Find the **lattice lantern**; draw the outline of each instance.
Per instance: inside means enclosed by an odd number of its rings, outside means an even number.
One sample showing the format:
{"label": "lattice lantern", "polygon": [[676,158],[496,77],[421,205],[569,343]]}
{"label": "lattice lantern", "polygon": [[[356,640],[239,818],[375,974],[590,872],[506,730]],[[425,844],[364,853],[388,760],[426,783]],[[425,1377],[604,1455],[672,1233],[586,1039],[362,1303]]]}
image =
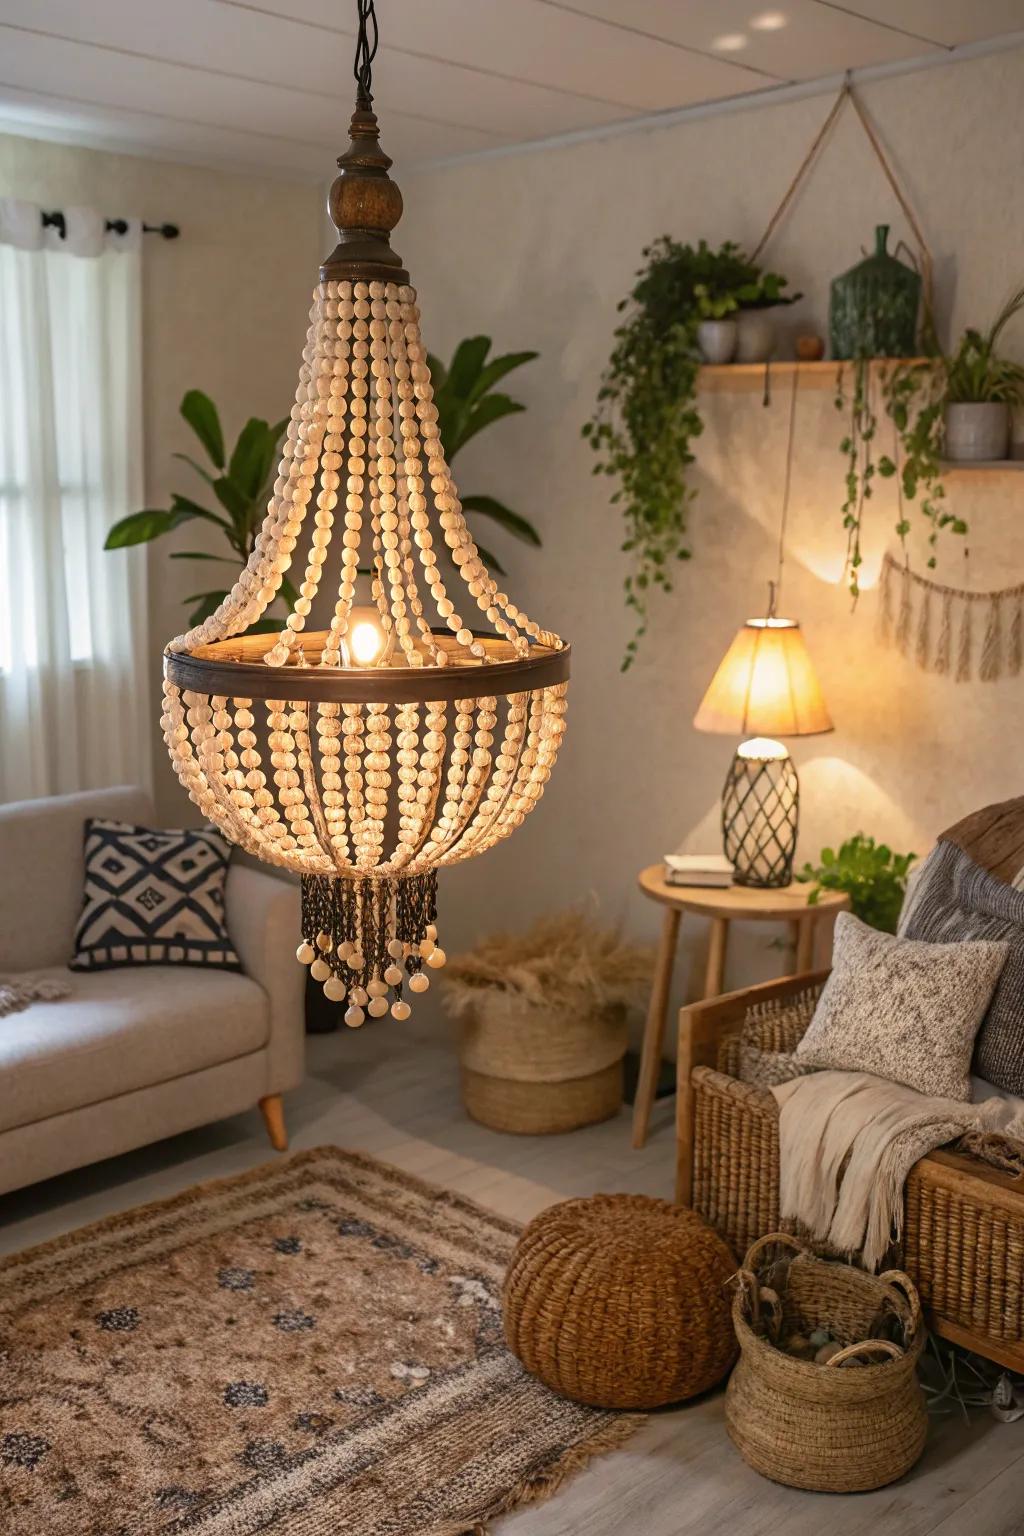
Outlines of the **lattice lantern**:
{"label": "lattice lantern", "polygon": [[[518,828],[543,794],[564,730],[570,647],[525,615],[489,574],[468,529],[441,443],[415,292],[389,239],[403,206],[379,140],[369,83],[376,33],[371,0],[359,0],[358,104],[328,203],[340,242],[320,269],[296,396],[272,500],[248,565],[212,616],[172,641],[165,652],[163,728],[176,773],[195,804],[233,842],[260,859],[302,876],[302,941],[297,952],[332,1001],[348,1000],[344,1021],[354,1028],[370,1017],[410,1015],[402,990],[426,991],[429,970],[445,963],[435,924],[437,870],[485,852]],[[294,608],[277,633],[259,625],[298,549],[306,567]],[[337,597],[326,630],[307,630],[315,598],[324,588]],[[368,603],[357,605],[358,582],[368,582]]]}

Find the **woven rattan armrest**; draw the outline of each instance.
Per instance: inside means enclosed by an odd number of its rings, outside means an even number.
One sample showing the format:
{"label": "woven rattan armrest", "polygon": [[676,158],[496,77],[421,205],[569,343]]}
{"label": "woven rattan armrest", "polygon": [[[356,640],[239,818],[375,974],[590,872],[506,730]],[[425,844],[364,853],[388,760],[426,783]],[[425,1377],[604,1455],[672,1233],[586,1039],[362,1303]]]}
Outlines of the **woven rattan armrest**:
{"label": "woven rattan armrest", "polygon": [[718,1045],[723,1035],[740,1024],[751,1006],[798,995],[827,976],[827,970],[772,981],[726,994],[721,997],[688,1005],[680,1010],[677,1059],[676,1135],[677,1147],[676,1178],[676,1202],[683,1204],[691,1204],[693,1185],[694,1095],[692,1081],[693,1068],[700,1066],[711,1067],[716,1066]]}

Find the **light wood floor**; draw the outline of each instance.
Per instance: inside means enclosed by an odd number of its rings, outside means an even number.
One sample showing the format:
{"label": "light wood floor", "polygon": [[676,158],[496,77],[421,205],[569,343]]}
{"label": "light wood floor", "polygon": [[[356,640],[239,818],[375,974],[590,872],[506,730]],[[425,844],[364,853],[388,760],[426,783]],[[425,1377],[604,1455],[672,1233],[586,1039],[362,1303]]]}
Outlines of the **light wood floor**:
{"label": "light wood floor", "polygon": [[[743,1465],[724,1434],[721,1392],[682,1409],[658,1413],[624,1450],[596,1460],[550,1500],[497,1521],[496,1536],[680,1536],[698,1532],[745,1536],[1021,1536],[1024,1531],[1024,1423],[1003,1426],[983,1417],[968,1425],[953,1417],[935,1422],[927,1455],[907,1480],[874,1494],[843,1496],[805,1495],[767,1483]],[[310,1039],[308,1081],[286,1104],[293,1149],[329,1143],[362,1150],[461,1192],[522,1221],[557,1198],[609,1189],[670,1195],[672,1158],[671,1102],[655,1106],[650,1143],[641,1153],[630,1150],[629,1116],[565,1137],[519,1138],[494,1134],[470,1122],[460,1108],[454,1062],[444,1029],[423,1007],[409,1024]],[[177,1192],[200,1180],[245,1169],[272,1157],[257,1111],[0,1199],[0,1252],[14,1251],[112,1212]]]}

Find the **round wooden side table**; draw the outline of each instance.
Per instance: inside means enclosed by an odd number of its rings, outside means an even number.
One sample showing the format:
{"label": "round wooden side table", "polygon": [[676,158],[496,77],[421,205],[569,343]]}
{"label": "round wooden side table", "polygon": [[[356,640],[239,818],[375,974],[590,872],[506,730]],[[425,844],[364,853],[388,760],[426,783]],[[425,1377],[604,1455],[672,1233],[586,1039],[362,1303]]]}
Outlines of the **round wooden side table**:
{"label": "round wooden side table", "polygon": [[684,912],[711,919],[710,940],[702,998],[718,997],[724,990],[724,976],[730,920],[787,922],[795,948],[795,975],[813,970],[815,933],[820,922],[834,920],[836,913],[849,905],[845,893],[822,891],[815,905],[807,904],[812,885],[797,883],[773,889],[737,886],[723,888],[685,887],[667,884],[663,864],[656,864],[643,870],[637,880],[642,893],[665,908],[645,1029],[633,1118],[633,1147],[644,1146],[659,1074],[666,1019],[680,922]]}

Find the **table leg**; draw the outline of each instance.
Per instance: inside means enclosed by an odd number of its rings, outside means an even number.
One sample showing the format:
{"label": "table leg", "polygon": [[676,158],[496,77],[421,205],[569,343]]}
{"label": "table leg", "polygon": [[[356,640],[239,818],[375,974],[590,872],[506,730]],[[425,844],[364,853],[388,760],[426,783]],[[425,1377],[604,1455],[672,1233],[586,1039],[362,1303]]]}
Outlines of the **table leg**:
{"label": "table leg", "polygon": [[704,999],[716,997],[724,992],[724,978],[729,922],[728,918],[714,917],[711,923],[710,940],[703,995]]}
{"label": "table leg", "polygon": [[817,920],[813,917],[808,917],[796,924],[797,931],[796,940],[796,974],[801,975],[814,970],[814,961],[815,937],[817,929]]}
{"label": "table leg", "polygon": [[640,1067],[633,1112],[633,1147],[642,1148],[646,1141],[650,1115],[656,1092],[661,1060],[666,1018],[681,914],[678,908],[667,907],[664,914],[660,939],[656,958],[652,989],[644,1032]]}

